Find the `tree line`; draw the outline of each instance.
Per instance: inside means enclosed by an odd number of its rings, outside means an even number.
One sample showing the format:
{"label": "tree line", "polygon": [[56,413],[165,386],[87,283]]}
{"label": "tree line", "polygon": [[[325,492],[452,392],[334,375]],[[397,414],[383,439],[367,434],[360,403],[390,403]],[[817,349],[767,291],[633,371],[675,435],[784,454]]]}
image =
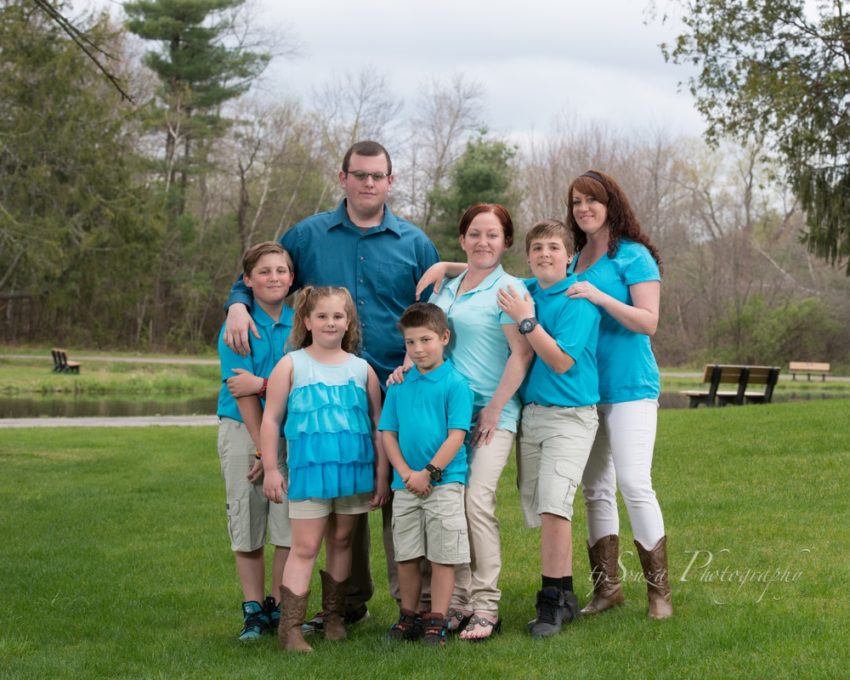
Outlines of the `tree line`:
{"label": "tree line", "polygon": [[[55,20],[26,0],[0,0],[0,336],[4,342],[59,342],[91,347],[194,351],[211,348],[223,318],[222,303],[238,271],[241,252],[254,242],[277,238],[301,217],[335,206],[341,196],[336,177],[342,152],[356,139],[377,138],[391,150],[396,178],[391,198],[392,209],[423,227],[446,259],[461,259],[454,232],[459,215],[471,202],[490,201],[508,205],[521,232],[541,217],[565,217],[564,192],[570,179],[592,167],[611,173],[628,190],[640,219],[664,257],[662,317],[654,343],[661,364],[678,365],[713,360],[771,363],[795,359],[849,361],[850,285],[842,273],[810,253],[800,239],[808,217],[765,142],[716,139],[714,148],[699,140],[674,137],[661,129],[621,130],[565,115],[544,134],[519,144],[489,131],[482,115],[483,88],[461,75],[423,83],[415,102],[395,96],[385,74],[373,69],[334,77],[307,97],[290,96],[274,105],[253,97],[251,87],[276,49],[252,44],[240,20],[243,0],[144,0],[126,3],[127,23],[119,26],[111,16],[87,16],[84,31],[132,101],[128,102]],[[521,237],[506,264],[517,275],[527,272]]]}

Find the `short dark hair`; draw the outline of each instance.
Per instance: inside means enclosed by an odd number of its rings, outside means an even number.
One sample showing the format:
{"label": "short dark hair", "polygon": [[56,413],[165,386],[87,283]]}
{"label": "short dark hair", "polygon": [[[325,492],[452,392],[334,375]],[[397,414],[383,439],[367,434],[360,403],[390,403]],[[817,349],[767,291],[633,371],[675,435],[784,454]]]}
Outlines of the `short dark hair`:
{"label": "short dark hair", "polygon": [[259,261],[264,255],[271,254],[280,254],[284,256],[291,271],[294,273],[294,268],[292,259],[290,255],[279,242],[273,241],[266,241],[254,245],[244,252],[242,262],[243,274],[249,277]]}
{"label": "short dark hair", "polygon": [[439,335],[442,335],[449,330],[447,320],[444,312],[440,307],[432,303],[428,303],[418,302],[411,305],[404,311],[397,325],[402,332],[406,329],[420,327],[428,328]]}
{"label": "short dark hair", "polygon": [[530,253],[530,249],[533,241],[545,238],[560,238],[563,242],[567,253],[571,256],[574,254],[575,250],[572,234],[565,224],[559,220],[551,219],[547,219],[536,222],[529,230],[526,235],[526,254]]}
{"label": "short dark hair", "polygon": [[392,162],[388,151],[379,143],[367,140],[355,143],[347,150],[343,158],[342,165],[342,171],[347,174],[351,157],[354,153],[361,156],[374,157],[383,154],[387,161],[387,174],[392,176]]}
{"label": "short dark hair", "polygon": [[486,213],[491,213],[496,216],[502,227],[505,242],[505,246],[509,248],[513,242],[514,228],[510,214],[506,208],[500,204],[488,203],[478,203],[470,206],[464,213],[459,223],[458,230],[460,236],[465,236],[471,223],[478,215]]}

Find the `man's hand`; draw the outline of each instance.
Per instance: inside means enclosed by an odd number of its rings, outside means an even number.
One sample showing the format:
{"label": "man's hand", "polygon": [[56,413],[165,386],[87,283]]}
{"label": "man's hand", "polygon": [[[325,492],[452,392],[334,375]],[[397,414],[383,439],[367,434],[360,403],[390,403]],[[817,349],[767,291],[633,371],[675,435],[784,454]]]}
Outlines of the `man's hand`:
{"label": "man's hand", "polygon": [[245,305],[241,303],[234,303],[229,307],[225,325],[224,340],[225,344],[234,351],[244,356],[250,355],[249,330],[259,339],[260,335]]}
{"label": "man's hand", "polygon": [[226,382],[229,393],[236,399],[257,394],[261,391],[263,383],[263,379],[243,369],[236,368],[232,371],[238,375],[228,378]]}
{"label": "man's hand", "polygon": [[423,470],[412,472],[404,482],[407,490],[419,496],[427,496],[431,491],[430,472],[424,468]]}

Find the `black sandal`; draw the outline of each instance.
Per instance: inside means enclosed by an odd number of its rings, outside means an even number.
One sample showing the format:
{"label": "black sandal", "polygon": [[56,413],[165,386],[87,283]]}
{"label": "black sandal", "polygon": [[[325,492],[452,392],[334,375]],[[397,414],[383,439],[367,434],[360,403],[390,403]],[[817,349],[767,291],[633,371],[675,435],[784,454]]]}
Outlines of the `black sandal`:
{"label": "black sandal", "polygon": [[[472,613],[468,614],[464,614],[461,610],[454,608],[449,608],[447,613],[448,625],[448,630],[449,634],[457,634],[466,629],[472,617]],[[454,626],[452,625],[453,621],[458,623]]]}

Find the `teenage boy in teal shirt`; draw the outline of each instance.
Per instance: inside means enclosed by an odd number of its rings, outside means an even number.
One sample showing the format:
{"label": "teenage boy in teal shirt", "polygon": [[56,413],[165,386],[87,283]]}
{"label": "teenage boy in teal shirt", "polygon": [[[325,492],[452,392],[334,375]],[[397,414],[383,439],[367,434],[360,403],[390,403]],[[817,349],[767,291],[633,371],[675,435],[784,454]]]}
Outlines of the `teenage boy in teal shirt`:
{"label": "teenage boy in teal shirt", "polygon": [[559,633],[564,622],[568,623],[581,616],[572,581],[572,538],[571,521],[574,498],[599,425],[595,406],[599,399],[596,353],[600,315],[598,308],[587,300],[568,298],[563,294],[573,281],[566,274],[572,250],[572,240],[566,225],[554,219],[536,223],[526,236],[527,255],[535,279],[527,282],[529,295],[520,296],[510,287],[499,292],[499,306],[513,319],[537,355],[520,391],[524,405],[519,450],[519,473],[521,500],[527,527],[541,526],[540,538],[542,583],[536,602],[537,617],[529,626],[533,639],[539,639]]}
{"label": "teenage boy in teal shirt", "polygon": [[[292,263],[287,252],[277,242],[264,242],[251,247],[243,257],[244,281],[254,293],[253,321],[261,336],[250,338],[252,353],[245,357],[230,349],[223,341],[223,327],[218,342],[222,379],[217,411],[219,419],[218,451],[226,489],[228,526],[243,594],[243,627],[238,638],[244,642],[256,640],[279,621],[279,603],[273,595],[263,598],[265,575],[264,546],[268,528],[269,542],[275,545],[271,593],[277,593],[291,542],[291,531],[288,513],[288,503],[272,504],[264,497],[262,487],[262,464],[257,455],[264,393],[255,389],[242,396],[227,383],[235,379],[265,381],[283,354],[292,326],[293,310],[283,303],[293,281]],[[285,448],[279,452],[279,466],[285,468]]]}
{"label": "teenage boy in teal shirt", "polygon": [[[448,623],[446,616],[454,587],[455,565],[468,563],[470,559],[464,503],[464,493],[468,467],[464,441],[472,420],[473,394],[465,379],[443,355],[450,333],[445,315],[439,307],[430,303],[416,303],[406,309],[398,324],[404,336],[406,351],[414,365],[401,383],[389,386],[379,425],[385,449],[393,468],[393,539],[401,596],[400,620],[390,628],[389,637],[393,640],[423,640],[427,645],[445,645]],[[432,611],[420,615],[415,611],[420,600],[421,580],[420,562],[423,557],[430,562]]]}

